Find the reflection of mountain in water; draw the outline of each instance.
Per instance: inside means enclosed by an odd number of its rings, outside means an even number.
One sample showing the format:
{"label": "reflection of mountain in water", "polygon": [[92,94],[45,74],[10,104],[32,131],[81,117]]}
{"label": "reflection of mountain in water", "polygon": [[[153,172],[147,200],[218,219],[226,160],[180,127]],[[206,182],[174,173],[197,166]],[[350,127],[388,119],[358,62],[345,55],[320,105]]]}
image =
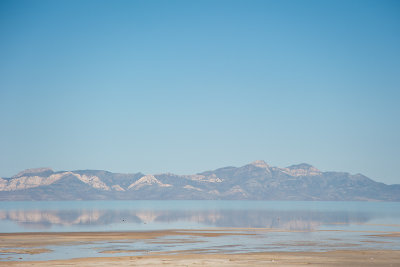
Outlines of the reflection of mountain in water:
{"label": "reflection of mountain in water", "polygon": [[214,227],[232,227],[265,228],[274,228],[292,230],[311,230],[316,229],[319,225],[338,223],[348,224],[355,223],[364,223],[371,219],[371,214],[348,212],[297,211],[257,210],[211,210],[195,211],[167,210],[163,211],[155,210],[65,210],[58,211],[52,210],[47,211],[37,210],[19,210],[15,211],[0,211],[0,220],[10,220],[16,222],[25,228],[36,229],[47,229],[54,225],[68,226],[77,225],[86,225],[90,226],[128,223],[146,224],[157,223],[189,222]]}

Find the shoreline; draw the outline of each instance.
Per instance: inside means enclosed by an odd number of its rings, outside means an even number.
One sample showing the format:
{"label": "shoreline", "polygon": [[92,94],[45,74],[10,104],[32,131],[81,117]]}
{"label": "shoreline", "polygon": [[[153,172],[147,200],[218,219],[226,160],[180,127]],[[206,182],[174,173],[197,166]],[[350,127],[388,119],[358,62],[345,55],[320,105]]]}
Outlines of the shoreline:
{"label": "shoreline", "polygon": [[[327,251],[317,251],[312,249],[305,251],[285,251],[281,252],[262,250],[255,252],[244,251],[239,248],[233,248],[229,251],[229,246],[224,245],[226,250],[217,251],[210,249],[196,249],[190,248],[190,244],[196,243],[195,238],[205,239],[214,241],[220,238],[235,238],[258,237],[260,231],[269,234],[280,232],[297,232],[265,228],[214,228],[210,229],[192,229],[147,231],[115,232],[42,232],[20,233],[0,233],[0,266],[111,266],[247,266],[296,266],[308,264],[316,266],[400,266],[400,250],[379,249],[379,240],[372,241],[377,245],[370,249],[353,248],[345,249],[330,248],[323,239],[313,246],[327,247]],[[122,243],[129,244],[138,242],[158,243],[161,247],[180,243],[184,245],[184,249],[177,247],[167,251],[137,250],[118,245]],[[52,253],[54,248],[59,250],[83,245],[87,245],[92,254],[70,255],[70,257],[48,258],[45,253]],[[386,232],[376,231],[370,236],[393,238],[400,237],[399,232]],[[100,252],[94,250],[101,243],[109,248],[102,247]],[[26,255],[39,256],[33,260]],[[286,244],[280,244],[284,248]],[[236,246],[232,242],[232,247]],[[301,244],[296,245],[300,248]]]}
{"label": "shoreline", "polygon": [[21,267],[30,266],[81,266],[86,267],[96,266],[100,267],[105,266],[300,266],[304,265],[323,266],[350,266],[354,267],[369,266],[400,266],[400,251],[378,250],[363,251],[351,250],[343,251],[315,252],[266,252],[254,253],[232,254],[187,254],[165,255],[125,256],[85,258],[80,258],[65,260],[33,261],[17,262],[19,261],[0,261],[0,266],[17,266]]}

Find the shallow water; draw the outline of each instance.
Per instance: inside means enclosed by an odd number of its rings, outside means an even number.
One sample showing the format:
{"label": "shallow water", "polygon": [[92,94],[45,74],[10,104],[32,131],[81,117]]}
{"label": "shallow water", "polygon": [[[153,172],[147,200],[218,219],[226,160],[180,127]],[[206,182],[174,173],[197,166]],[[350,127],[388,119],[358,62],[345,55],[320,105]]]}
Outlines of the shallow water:
{"label": "shallow water", "polygon": [[[332,202],[268,201],[65,201],[63,202],[0,202],[0,232],[6,233],[19,232],[49,232],[112,231],[134,231],[172,229],[194,229],[210,227],[272,228],[292,230],[347,229],[359,228],[368,229],[389,229],[391,225],[400,225],[400,203],[384,202]],[[379,224],[376,228],[371,224]]]}
{"label": "shallow water", "polygon": [[[108,242],[92,242],[47,246],[52,252],[33,255],[9,253],[0,253],[0,260],[41,260],[107,256],[140,255],[151,253],[180,253],[191,250],[200,251],[204,253],[233,253],[279,251],[320,251],[350,249],[400,249],[400,237],[378,236],[376,234],[400,232],[400,203],[376,202],[330,202],[226,201],[73,201],[71,202],[0,202],[0,232],[5,233],[28,232],[66,232],[99,231],[144,231],[174,229],[221,231],[234,234],[215,237],[203,237],[187,235],[169,236],[146,240],[124,240]],[[114,251],[114,254],[100,254],[105,251]],[[243,232],[247,235],[235,235]]]}

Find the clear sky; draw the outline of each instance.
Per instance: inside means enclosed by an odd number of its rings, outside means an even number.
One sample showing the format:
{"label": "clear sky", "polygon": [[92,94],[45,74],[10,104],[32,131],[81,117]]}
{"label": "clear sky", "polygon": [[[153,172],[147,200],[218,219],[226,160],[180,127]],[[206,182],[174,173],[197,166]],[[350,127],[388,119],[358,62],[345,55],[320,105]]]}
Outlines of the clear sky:
{"label": "clear sky", "polygon": [[261,158],[271,165],[281,167],[304,162],[311,164],[324,171],[331,170],[362,173],[375,180],[387,183],[400,183],[400,1],[308,1],[223,1],[219,0],[179,1],[36,1],[0,0],[0,176],[9,177],[26,168],[51,167],[56,170],[101,169],[120,172],[132,172],[189,174],[225,166],[240,166]]}

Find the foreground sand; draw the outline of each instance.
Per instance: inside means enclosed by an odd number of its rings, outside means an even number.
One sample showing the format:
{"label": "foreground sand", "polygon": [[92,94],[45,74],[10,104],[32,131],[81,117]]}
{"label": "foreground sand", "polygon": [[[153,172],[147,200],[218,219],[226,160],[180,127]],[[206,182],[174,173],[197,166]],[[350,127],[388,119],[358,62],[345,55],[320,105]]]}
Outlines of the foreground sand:
{"label": "foreground sand", "polygon": [[[0,266],[120,266],[301,266],[305,265],[322,266],[400,266],[400,251],[394,250],[373,250],[363,251],[355,250],[320,252],[272,252],[225,254],[208,254],[203,251],[187,250],[189,251],[175,251],[171,254],[165,253],[149,253],[142,256],[120,256],[116,253],[109,251],[94,258],[85,258],[64,260],[44,261],[0,261]],[[195,235],[211,237],[232,234],[221,231],[179,231],[170,230],[166,231],[136,232],[58,233],[31,233],[9,234],[0,234],[0,253],[7,251],[14,253],[31,254],[46,252],[46,246],[53,245],[73,244],[77,242],[89,242],[96,241],[111,242],[115,240],[139,239],[143,240],[156,238],[168,235]],[[237,231],[236,235],[244,235]],[[396,236],[397,232],[390,234]]]}
{"label": "foreground sand", "polygon": [[336,251],[334,252],[323,252],[311,253],[307,252],[285,253],[262,253],[240,254],[229,255],[223,254],[213,254],[209,255],[199,254],[171,255],[154,255],[131,257],[84,258],[82,259],[62,260],[38,262],[0,262],[0,266],[195,266],[301,266],[305,265],[324,266],[400,266],[400,251]]}

